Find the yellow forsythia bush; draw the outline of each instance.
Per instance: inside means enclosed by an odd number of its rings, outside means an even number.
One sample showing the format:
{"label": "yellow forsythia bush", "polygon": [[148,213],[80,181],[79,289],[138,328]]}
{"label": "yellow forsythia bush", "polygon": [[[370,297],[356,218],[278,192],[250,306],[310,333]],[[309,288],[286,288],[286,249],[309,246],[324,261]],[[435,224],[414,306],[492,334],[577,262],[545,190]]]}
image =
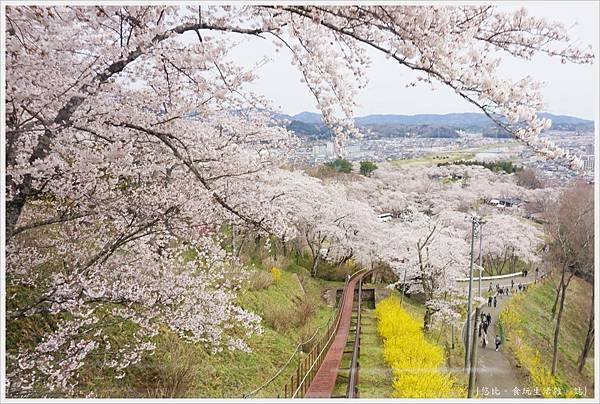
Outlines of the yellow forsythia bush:
{"label": "yellow forsythia bush", "polygon": [[401,307],[399,299],[394,296],[390,296],[379,303],[376,308],[378,331],[383,339],[385,361],[392,367],[394,378],[393,384],[395,397],[402,398],[438,398],[464,396],[464,391],[456,386],[453,378],[449,375],[443,373],[440,368],[444,363],[444,353],[440,347],[431,343],[426,340],[420,323],[414,319]]}
{"label": "yellow forsythia bush", "polygon": [[272,267],[271,270],[272,277],[274,282],[277,283],[280,281],[281,277],[281,269],[280,269],[277,267]]}
{"label": "yellow forsythia bush", "polygon": [[514,353],[515,357],[524,369],[528,371],[534,385],[539,388],[543,398],[551,398],[555,387],[557,386],[556,378],[552,376],[550,371],[541,364],[539,352],[524,344],[521,338],[518,336],[511,340],[511,346]]}

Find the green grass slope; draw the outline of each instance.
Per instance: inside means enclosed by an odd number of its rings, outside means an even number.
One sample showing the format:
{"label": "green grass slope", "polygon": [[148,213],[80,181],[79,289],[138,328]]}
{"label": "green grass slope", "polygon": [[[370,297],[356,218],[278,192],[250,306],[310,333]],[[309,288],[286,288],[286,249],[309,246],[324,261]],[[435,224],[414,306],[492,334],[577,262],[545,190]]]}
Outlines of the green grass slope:
{"label": "green grass slope", "polygon": [[[311,278],[305,268],[292,264],[281,271],[281,277],[266,287],[253,289],[251,281],[237,296],[241,306],[262,316],[263,333],[250,338],[248,342],[251,352],[229,351],[213,353],[201,346],[184,342],[178,337],[165,331],[159,337],[156,352],[128,370],[123,380],[106,379],[94,388],[104,397],[173,397],[206,398],[241,398],[265,383],[284,366],[292,355],[297,352],[278,377],[251,397],[277,397],[290,378],[300,360],[306,355],[303,351],[309,349],[310,345],[298,347],[300,342],[305,341],[328,322],[334,309],[327,305],[322,295],[327,288],[339,284]],[[271,271],[259,267],[257,274],[269,278]]]}
{"label": "green grass slope", "polygon": [[[567,294],[559,338],[559,351],[558,376],[573,388],[587,389],[587,397],[593,396],[594,382],[594,353],[592,349],[582,373],[577,373],[577,365],[579,356],[582,351],[588,324],[588,318],[592,297],[592,285],[578,278],[574,278],[569,287]],[[550,320],[550,313],[555,297],[555,290],[552,282],[548,281],[538,287],[531,290],[526,294],[522,303],[515,308],[521,322],[520,330],[524,333],[524,339],[530,347],[534,347],[540,351],[542,363],[549,369],[552,361],[552,346],[555,322]]]}

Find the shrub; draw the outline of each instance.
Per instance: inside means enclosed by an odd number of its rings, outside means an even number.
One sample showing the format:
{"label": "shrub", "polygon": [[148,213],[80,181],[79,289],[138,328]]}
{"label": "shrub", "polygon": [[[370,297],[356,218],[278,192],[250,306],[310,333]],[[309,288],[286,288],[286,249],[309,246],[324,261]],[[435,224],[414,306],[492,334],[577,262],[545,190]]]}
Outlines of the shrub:
{"label": "shrub", "polygon": [[310,321],[316,312],[316,305],[306,294],[304,296],[295,300],[295,306],[291,308],[274,306],[269,306],[265,311],[263,318],[275,331],[282,332],[293,328],[304,327]]}
{"label": "shrub", "polygon": [[298,326],[303,326],[313,317],[316,312],[316,305],[314,301],[310,299],[308,295],[304,295],[303,297],[299,299],[294,310],[296,318],[295,323]]}
{"label": "shrub", "polygon": [[280,281],[281,277],[281,269],[275,266],[271,268],[271,272],[272,278],[275,283],[277,283]]}
{"label": "shrub", "polygon": [[338,265],[327,262],[322,261],[319,266],[318,273],[318,277],[325,280],[334,281],[344,281],[348,275],[353,273],[356,269],[348,264],[344,264]]}
{"label": "shrub", "polygon": [[365,176],[371,176],[369,175],[379,167],[374,163],[369,161],[368,161],[364,161],[360,162],[360,173]]}
{"label": "shrub", "polygon": [[514,164],[510,161],[497,161],[487,162],[471,160],[458,160],[454,161],[446,162],[436,164],[439,167],[454,165],[463,165],[470,166],[474,165],[481,166],[488,169],[496,172],[503,171],[509,174],[519,172],[523,168]]}
{"label": "shrub", "polygon": [[532,189],[542,188],[543,184],[539,177],[539,176],[536,170],[531,168],[527,168],[517,172],[516,175],[517,181],[517,185]]}
{"label": "shrub", "polygon": [[399,299],[393,295],[379,302],[376,308],[378,322],[377,329],[383,340],[385,361],[391,366],[394,377],[393,385],[395,398],[437,398],[463,396],[465,395],[464,389],[458,387],[451,376],[443,373],[440,369],[444,362],[444,356],[442,348],[427,341],[423,332],[420,322],[414,319],[401,307]]}
{"label": "shrub", "polygon": [[283,332],[293,327],[296,322],[296,314],[295,310],[284,307],[268,306],[265,310],[263,318],[267,324],[277,332]]}
{"label": "shrub", "polygon": [[330,167],[334,169],[338,172],[349,173],[352,171],[352,163],[347,160],[341,158],[337,158],[337,159],[326,164],[327,167]]}
{"label": "shrub", "polygon": [[319,339],[320,334],[315,335],[316,329],[314,326],[306,325],[300,329],[299,334],[298,342],[301,346],[301,350],[306,353],[310,352],[316,344]]}
{"label": "shrub", "polygon": [[135,392],[130,392],[133,396],[143,397],[168,398],[189,397],[195,386],[198,376],[197,352],[193,344],[184,341],[174,334],[169,334],[162,336],[161,347],[154,355],[129,370],[130,376],[135,382]]}
{"label": "shrub", "polygon": [[282,254],[281,247],[279,247],[279,252],[280,252],[276,258],[272,256],[268,256],[263,258],[260,263],[263,268],[270,268],[274,267],[281,268],[286,268],[289,264],[289,259]]}
{"label": "shrub", "polygon": [[255,272],[250,276],[250,289],[255,290],[260,290],[265,289],[272,285],[274,279],[273,275],[263,270],[259,270]]}

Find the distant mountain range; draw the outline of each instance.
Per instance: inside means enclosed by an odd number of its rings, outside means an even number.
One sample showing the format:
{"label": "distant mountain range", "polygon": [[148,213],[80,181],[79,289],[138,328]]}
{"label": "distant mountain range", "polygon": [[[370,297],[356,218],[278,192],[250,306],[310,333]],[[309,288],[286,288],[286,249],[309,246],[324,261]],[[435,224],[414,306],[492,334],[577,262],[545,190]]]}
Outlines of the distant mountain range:
{"label": "distant mountain range", "polygon": [[[402,137],[406,136],[427,137],[459,137],[458,130],[480,132],[489,137],[511,137],[495,124],[484,113],[450,113],[448,114],[423,114],[413,115],[379,114],[363,116],[355,119],[355,124],[372,137]],[[288,121],[287,127],[298,135],[317,139],[330,137],[329,129],[323,123],[321,114],[310,112],[302,112],[296,115],[274,114],[275,119]],[[541,117],[552,119],[552,129],[559,130],[593,130],[594,126],[593,121],[565,115],[556,115],[548,113],[539,113]]]}

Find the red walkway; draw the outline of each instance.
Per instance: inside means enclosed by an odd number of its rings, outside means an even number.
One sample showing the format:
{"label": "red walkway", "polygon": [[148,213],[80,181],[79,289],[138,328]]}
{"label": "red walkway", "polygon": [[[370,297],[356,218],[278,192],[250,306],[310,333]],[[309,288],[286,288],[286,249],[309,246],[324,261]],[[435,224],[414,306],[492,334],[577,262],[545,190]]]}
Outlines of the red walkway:
{"label": "red walkway", "polygon": [[351,324],[353,306],[354,290],[357,283],[364,275],[360,275],[350,280],[346,289],[346,293],[338,330],[324,360],[304,397],[307,398],[330,398],[333,392],[338,372],[347,341]]}

